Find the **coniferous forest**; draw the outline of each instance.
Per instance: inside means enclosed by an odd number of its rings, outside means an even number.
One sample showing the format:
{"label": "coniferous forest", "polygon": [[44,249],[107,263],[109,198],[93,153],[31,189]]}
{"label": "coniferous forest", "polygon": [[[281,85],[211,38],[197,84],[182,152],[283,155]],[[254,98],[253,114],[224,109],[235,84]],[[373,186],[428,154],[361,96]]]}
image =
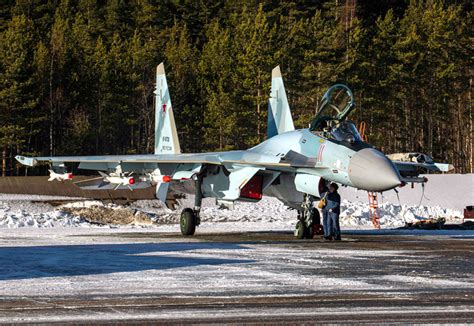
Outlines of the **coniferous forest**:
{"label": "coniferous forest", "polygon": [[350,118],[357,122],[366,121],[369,142],[387,152],[423,151],[439,161],[453,163],[458,173],[473,172],[473,114],[472,110],[473,40],[473,9],[470,1],[414,0],[358,1],[354,0],[290,1],[120,0],[16,0],[3,0],[0,9],[0,150],[2,158],[2,175],[24,175],[26,170],[15,163],[14,155],[72,155],[152,153],[154,134],[154,86],[156,65],[164,61],[183,153],[248,148],[265,139],[267,107],[273,67],[280,64],[296,128],[306,128],[317,110],[319,100],[328,86],[336,82],[346,83],[354,92],[358,107]]}

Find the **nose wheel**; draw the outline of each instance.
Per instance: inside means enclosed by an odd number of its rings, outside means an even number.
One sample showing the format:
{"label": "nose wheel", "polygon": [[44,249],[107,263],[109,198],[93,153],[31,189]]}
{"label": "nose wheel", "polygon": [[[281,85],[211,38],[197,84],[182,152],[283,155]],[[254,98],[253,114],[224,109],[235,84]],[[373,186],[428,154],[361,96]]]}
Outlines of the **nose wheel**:
{"label": "nose wheel", "polygon": [[298,220],[295,229],[294,234],[296,238],[301,239],[313,239],[313,217],[311,213],[312,208],[311,203],[309,196],[307,193],[301,207],[302,209],[298,211]]}
{"label": "nose wheel", "polygon": [[312,237],[312,232],[311,227],[308,227],[304,221],[300,220],[299,220],[296,225],[295,230],[295,237],[298,239],[311,239]]}
{"label": "nose wheel", "polygon": [[320,218],[318,209],[313,206],[311,201],[309,195],[306,194],[300,210],[298,210],[298,222],[296,222],[295,233],[295,237],[298,239],[312,239],[315,234],[322,234],[321,218]]}

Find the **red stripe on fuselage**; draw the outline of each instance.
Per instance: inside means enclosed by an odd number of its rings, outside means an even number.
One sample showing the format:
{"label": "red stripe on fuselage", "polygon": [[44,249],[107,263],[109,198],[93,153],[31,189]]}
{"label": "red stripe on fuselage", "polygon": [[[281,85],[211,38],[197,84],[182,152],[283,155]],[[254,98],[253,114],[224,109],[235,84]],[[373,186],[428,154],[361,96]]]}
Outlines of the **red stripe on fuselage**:
{"label": "red stripe on fuselage", "polygon": [[321,144],[318,152],[318,157],[317,161],[320,162],[322,161],[323,153],[325,146],[325,144]]}

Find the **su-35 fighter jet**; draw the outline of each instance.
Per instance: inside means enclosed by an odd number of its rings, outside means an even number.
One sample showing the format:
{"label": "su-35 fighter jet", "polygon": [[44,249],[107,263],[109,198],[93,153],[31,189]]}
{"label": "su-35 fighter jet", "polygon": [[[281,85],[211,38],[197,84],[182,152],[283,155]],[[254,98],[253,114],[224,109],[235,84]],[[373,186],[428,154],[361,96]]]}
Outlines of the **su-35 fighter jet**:
{"label": "su-35 fighter jet", "polygon": [[419,177],[420,168],[447,171],[450,167],[445,164],[438,164],[431,161],[392,161],[371,145],[363,141],[354,123],[346,119],[356,106],[351,89],[344,85],[337,84],[328,89],[324,95],[318,112],[308,129],[295,130],[279,66],[273,69],[271,92],[268,109],[268,126],[267,139],[255,147],[245,150],[206,153],[182,154],[177,132],[163,62],[157,68],[155,96],[155,154],[134,155],[86,156],[38,157],[16,156],[19,162],[28,166],[34,166],[42,162],[50,163],[53,174],[67,175],[64,163],[79,162],[79,169],[95,170],[100,172],[99,183],[94,185],[77,183],[77,185],[89,189],[132,189],[156,186],[156,197],[165,203],[170,187],[174,192],[195,194],[195,207],[184,209],[181,214],[180,223],[182,235],[193,235],[200,222],[201,199],[208,197],[216,198],[216,205],[232,206],[235,201],[258,202],[264,195],[276,197],[286,205],[299,211],[300,226],[309,230],[312,222],[308,219],[310,207],[307,203],[309,195],[317,197],[328,182],[335,182],[342,185],[373,192],[383,192],[400,186],[408,182],[423,182],[427,180]]}

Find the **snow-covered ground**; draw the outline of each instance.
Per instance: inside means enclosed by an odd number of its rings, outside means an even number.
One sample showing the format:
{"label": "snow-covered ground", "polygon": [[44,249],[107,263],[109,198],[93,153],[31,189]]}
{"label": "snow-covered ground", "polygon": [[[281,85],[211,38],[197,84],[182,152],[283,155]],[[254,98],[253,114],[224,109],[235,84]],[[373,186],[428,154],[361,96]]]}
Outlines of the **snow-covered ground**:
{"label": "snow-covered ground", "polygon": [[[109,210],[114,209],[130,210],[131,214],[145,213],[152,221],[146,225],[133,226],[166,229],[177,228],[169,224],[178,224],[179,211],[170,211],[157,200],[142,200],[125,207],[96,201],[79,199],[60,206],[53,207],[46,201],[67,199],[62,197],[0,194],[0,227],[16,228],[23,227],[100,227],[87,222],[80,214],[80,209],[96,208]],[[402,226],[407,222],[413,222],[418,220],[443,217],[450,223],[460,223],[462,216],[462,208],[474,202],[474,174],[466,175],[431,175],[423,196],[420,185],[416,185],[414,189],[408,186],[399,190],[400,194],[400,202],[393,191],[379,195],[379,213],[382,228],[392,228]],[[231,224],[239,225],[236,231],[248,228],[277,230],[292,229],[296,219],[296,211],[288,208],[274,198],[265,198],[258,203],[237,203],[233,210],[221,209],[215,205],[213,199],[204,200],[201,216],[203,225],[223,224],[221,229],[228,230]],[[341,191],[343,201],[341,208],[341,227],[348,229],[372,228],[367,198],[367,193],[355,191],[344,187]],[[180,203],[184,206],[193,206],[191,197]]]}
{"label": "snow-covered ground", "polygon": [[[156,200],[138,201],[126,207],[112,204],[104,204],[98,201],[79,201],[54,207],[46,203],[40,203],[22,200],[1,200],[0,205],[0,227],[16,228],[21,227],[55,227],[59,226],[74,227],[99,227],[90,223],[74,213],[74,209],[78,211],[83,208],[99,208],[98,213],[101,209],[128,209],[132,211],[146,213],[154,223],[147,227],[167,227],[171,224],[178,224],[179,210],[174,212],[167,209]],[[226,228],[231,224],[246,224],[255,225],[260,224],[271,229],[281,229],[292,228],[296,219],[296,211],[287,208],[274,198],[266,198],[258,203],[238,203],[233,210],[220,209],[208,202],[203,208],[201,215],[203,224],[224,224],[222,228]],[[404,225],[404,221],[411,222],[422,219],[444,217],[451,223],[458,223],[462,214],[458,211],[434,206],[401,206],[389,203],[383,203],[379,209],[382,228],[398,227]],[[344,200],[341,206],[341,226],[347,228],[370,228],[372,224],[370,219],[368,203],[352,202]]]}

